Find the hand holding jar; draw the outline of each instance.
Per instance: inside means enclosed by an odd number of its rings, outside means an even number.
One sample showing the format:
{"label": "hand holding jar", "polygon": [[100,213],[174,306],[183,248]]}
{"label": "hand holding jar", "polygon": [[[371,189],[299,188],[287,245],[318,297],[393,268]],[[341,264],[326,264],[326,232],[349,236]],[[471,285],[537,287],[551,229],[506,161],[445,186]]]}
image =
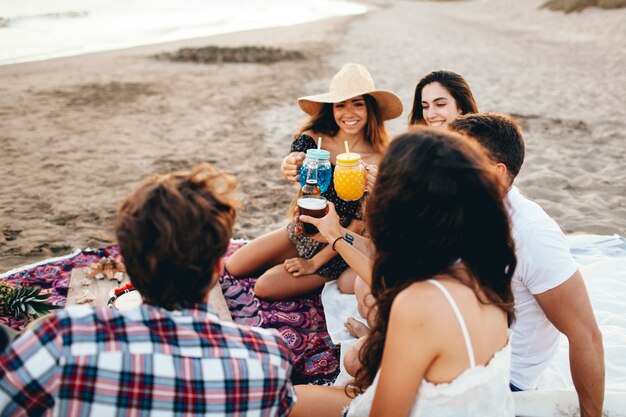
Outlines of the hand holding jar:
{"label": "hand holding jar", "polygon": [[300,177],[300,169],[303,162],[305,158],[305,154],[302,152],[292,152],[284,158],[281,165],[281,175],[289,181],[293,182],[297,182]]}
{"label": "hand holding jar", "polygon": [[376,180],[378,173],[378,167],[377,165],[365,164],[366,174],[366,187],[365,192],[371,192],[373,190]]}

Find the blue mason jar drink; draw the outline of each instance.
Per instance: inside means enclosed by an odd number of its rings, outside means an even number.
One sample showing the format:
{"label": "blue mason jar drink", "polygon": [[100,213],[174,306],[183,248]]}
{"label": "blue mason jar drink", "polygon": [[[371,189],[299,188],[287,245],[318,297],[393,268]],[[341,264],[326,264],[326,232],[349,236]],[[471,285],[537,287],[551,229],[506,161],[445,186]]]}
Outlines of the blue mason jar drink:
{"label": "blue mason jar drink", "polygon": [[306,153],[306,157],[301,168],[299,180],[301,187],[305,186],[307,177],[308,169],[309,166],[316,162],[317,164],[318,176],[317,174],[318,184],[322,193],[326,191],[330,183],[332,176],[332,172],[330,160],[330,152],[322,149],[309,149]]}

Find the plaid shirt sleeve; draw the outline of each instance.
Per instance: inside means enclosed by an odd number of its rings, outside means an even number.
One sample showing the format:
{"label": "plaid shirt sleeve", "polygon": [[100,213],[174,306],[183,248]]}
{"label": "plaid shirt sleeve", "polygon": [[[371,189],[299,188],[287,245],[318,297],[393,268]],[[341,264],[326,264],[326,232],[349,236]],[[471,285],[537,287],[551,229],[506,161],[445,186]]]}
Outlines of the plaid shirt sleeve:
{"label": "plaid shirt sleeve", "polygon": [[[292,354],[286,342],[277,330],[271,329],[244,329],[247,334],[246,343],[249,347],[254,347],[260,358],[268,359],[272,365],[268,370],[266,383],[267,393],[264,394],[264,400],[272,403],[272,416],[279,417],[287,417],[296,402],[296,394],[291,379],[293,369],[292,360]],[[267,396],[270,392],[272,396]]]}
{"label": "plaid shirt sleeve", "polygon": [[60,371],[59,363],[60,351],[60,339],[58,335],[58,320],[56,316],[52,316],[26,331],[16,339],[6,353],[0,356],[0,416],[40,415],[51,414],[54,406],[54,395],[58,388]]}
{"label": "plaid shirt sleeve", "polygon": [[293,369],[291,359],[291,352],[285,340],[277,333],[276,338],[279,350],[281,350],[285,359],[286,373],[286,385],[284,386],[279,399],[279,412],[278,416],[283,417],[287,417],[297,400],[295,390],[291,381],[291,376]]}
{"label": "plaid shirt sleeve", "polygon": [[280,399],[280,403],[279,416],[282,417],[287,417],[295,404],[296,400],[297,400],[295,391],[293,386],[290,380],[284,388]]}

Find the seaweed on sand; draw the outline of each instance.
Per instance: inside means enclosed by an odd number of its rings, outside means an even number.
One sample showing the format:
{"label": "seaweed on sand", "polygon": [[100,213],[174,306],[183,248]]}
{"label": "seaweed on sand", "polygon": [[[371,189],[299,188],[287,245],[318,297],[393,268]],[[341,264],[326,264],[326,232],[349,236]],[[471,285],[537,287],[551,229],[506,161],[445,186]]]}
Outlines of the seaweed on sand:
{"label": "seaweed on sand", "polygon": [[156,56],[157,59],[165,59],[178,62],[215,63],[261,63],[265,64],[283,61],[290,61],[304,59],[304,55],[300,51],[286,50],[278,48],[251,46],[244,46],[232,48],[226,47],[209,46],[200,48],[183,48],[173,53],[162,53]]}
{"label": "seaweed on sand", "polygon": [[626,7],[626,0],[549,0],[540,7],[551,9],[549,10],[562,11],[568,13],[576,11],[580,11],[588,7],[597,7],[605,9],[619,8]]}

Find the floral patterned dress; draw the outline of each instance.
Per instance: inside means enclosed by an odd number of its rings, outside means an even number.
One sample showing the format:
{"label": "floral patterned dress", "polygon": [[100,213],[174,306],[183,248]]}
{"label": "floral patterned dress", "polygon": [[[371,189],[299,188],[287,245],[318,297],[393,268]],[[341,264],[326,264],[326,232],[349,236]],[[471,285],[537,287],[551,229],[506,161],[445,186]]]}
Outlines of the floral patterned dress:
{"label": "floral patterned dress", "polygon": [[[344,201],[338,197],[334,187],[333,181],[331,181],[327,189],[322,195],[329,201],[333,202],[340,218],[340,222],[343,227],[347,227],[354,219],[361,220],[362,216],[361,211],[362,207],[361,200],[353,201]],[[287,227],[287,231],[289,238],[296,247],[299,257],[306,259],[310,259],[317,253],[327,245],[320,243],[308,237],[300,235],[296,230],[296,224],[292,221]],[[328,279],[335,279],[349,267],[341,256],[337,255],[319,269],[316,273]],[[291,148],[291,152],[304,152],[317,147],[314,139],[310,135],[302,134],[293,141]],[[334,164],[331,168],[334,174]]]}

